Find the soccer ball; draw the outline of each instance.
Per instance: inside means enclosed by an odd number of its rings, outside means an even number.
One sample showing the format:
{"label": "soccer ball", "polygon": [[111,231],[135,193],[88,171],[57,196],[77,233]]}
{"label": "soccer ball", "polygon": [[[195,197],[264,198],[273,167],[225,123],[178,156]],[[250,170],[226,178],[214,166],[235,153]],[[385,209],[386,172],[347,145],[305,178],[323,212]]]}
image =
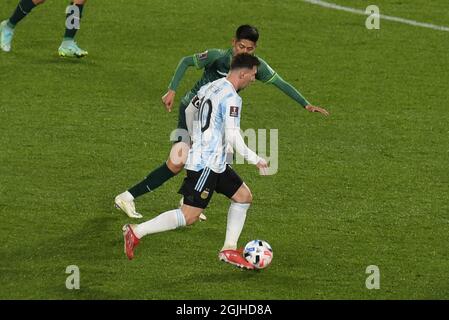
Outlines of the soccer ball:
{"label": "soccer ball", "polygon": [[253,240],[248,242],[245,247],[243,253],[244,256],[247,261],[254,265],[255,268],[260,269],[265,268],[269,266],[272,260],[273,256],[273,252],[271,247],[266,241],[262,240]]}

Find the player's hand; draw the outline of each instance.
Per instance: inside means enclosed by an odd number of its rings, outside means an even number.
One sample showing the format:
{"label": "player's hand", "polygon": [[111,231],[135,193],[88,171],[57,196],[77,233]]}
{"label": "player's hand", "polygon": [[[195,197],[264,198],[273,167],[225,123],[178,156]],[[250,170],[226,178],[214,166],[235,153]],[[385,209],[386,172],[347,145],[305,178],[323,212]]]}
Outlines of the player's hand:
{"label": "player's hand", "polygon": [[304,108],[310,112],[318,112],[326,116],[329,116],[329,112],[323,108],[316,106],[310,105],[308,105]]}
{"label": "player's hand", "polygon": [[170,89],[162,98],[162,102],[164,105],[167,111],[170,112],[172,111],[173,104],[176,92]]}
{"label": "player's hand", "polygon": [[268,171],[268,164],[266,160],[262,158],[261,157],[259,161],[256,165],[257,168],[259,168],[259,171],[260,175],[267,175]]}

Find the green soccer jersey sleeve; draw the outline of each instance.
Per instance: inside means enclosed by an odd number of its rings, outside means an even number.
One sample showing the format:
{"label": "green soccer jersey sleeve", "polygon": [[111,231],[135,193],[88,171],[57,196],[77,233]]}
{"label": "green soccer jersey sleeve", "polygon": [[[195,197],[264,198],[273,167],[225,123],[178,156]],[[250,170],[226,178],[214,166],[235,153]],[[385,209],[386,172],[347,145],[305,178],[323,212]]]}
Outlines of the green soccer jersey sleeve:
{"label": "green soccer jersey sleeve", "polygon": [[170,90],[176,91],[188,67],[196,66],[199,69],[205,68],[212,63],[218,58],[224,55],[226,52],[225,50],[215,49],[211,49],[200,53],[198,53],[191,56],[187,56],[182,58],[179,63],[175,71],[175,73],[169,85]]}
{"label": "green soccer jersey sleeve", "polygon": [[298,103],[302,106],[305,107],[311,103],[305,99],[299,91],[294,87],[286,81],[276,74],[272,82],[270,82],[282,91],[287,95]]}
{"label": "green soccer jersey sleeve", "polygon": [[175,73],[169,85],[169,89],[175,91],[176,91],[182,78],[186,72],[187,68],[195,65],[194,60],[194,56],[186,56],[181,59],[175,71]]}
{"label": "green soccer jersey sleeve", "polygon": [[277,73],[262,59],[258,57],[260,64],[258,67],[257,73],[256,75],[256,79],[264,83],[271,83],[275,77]]}
{"label": "green soccer jersey sleeve", "polygon": [[310,104],[302,95],[299,91],[290,84],[283,79],[262,59],[258,58],[260,62],[256,76],[256,79],[268,84],[272,84],[298,103],[299,104],[304,107]]}

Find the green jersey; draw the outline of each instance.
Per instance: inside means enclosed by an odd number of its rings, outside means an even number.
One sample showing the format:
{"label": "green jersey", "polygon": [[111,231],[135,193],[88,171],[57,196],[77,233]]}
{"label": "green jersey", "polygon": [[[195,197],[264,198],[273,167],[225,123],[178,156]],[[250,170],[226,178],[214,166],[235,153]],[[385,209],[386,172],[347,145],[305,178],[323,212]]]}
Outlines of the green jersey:
{"label": "green jersey", "polygon": [[[187,106],[191,100],[197,93],[202,86],[223,77],[227,76],[233,55],[233,50],[230,48],[226,50],[220,49],[211,49],[201,53],[196,54],[192,56],[185,57],[180,61],[169,87],[170,90],[176,91],[179,84],[186,70],[190,66],[195,66],[199,69],[205,69],[200,80],[196,82],[195,86],[184,96],[181,102],[183,105]],[[277,87],[294,100],[305,107],[309,103],[295,88],[285,81],[262,59],[256,56],[260,62],[257,70],[256,79],[264,83],[271,83]]]}
{"label": "green jersey", "polygon": [[[209,83],[226,76],[229,71],[233,54],[232,48],[227,50],[217,49],[211,49],[201,53],[195,54],[193,57],[195,66],[199,69],[205,69],[200,80],[198,80],[194,87],[186,94],[181,101],[187,105],[190,101],[197,93],[202,86]],[[257,71],[256,79],[266,83],[275,78],[276,73],[265,61],[258,57],[260,64]]]}

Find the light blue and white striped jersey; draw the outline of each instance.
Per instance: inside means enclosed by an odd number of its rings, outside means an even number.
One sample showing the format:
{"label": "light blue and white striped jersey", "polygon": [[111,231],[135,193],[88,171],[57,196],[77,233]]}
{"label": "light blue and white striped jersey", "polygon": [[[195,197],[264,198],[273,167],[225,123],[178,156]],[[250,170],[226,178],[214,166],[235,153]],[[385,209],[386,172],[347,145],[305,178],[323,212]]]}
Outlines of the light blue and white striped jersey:
{"label": "light blue and white striped jersey", "polygon": [[240,129],[240,118],[242,106],[242,100],[233,86],[225,77],[205,85],[199,90],[197,95],[200,100],[199,105],[199,110],[193,126],[193,131],[192,138],[193,144],[189,152],[185,168],[197,172],[207,167],[215,173],[221,173],[225,171],[226,167],[226,148],[227,144],[225,134],[226,129]]}

